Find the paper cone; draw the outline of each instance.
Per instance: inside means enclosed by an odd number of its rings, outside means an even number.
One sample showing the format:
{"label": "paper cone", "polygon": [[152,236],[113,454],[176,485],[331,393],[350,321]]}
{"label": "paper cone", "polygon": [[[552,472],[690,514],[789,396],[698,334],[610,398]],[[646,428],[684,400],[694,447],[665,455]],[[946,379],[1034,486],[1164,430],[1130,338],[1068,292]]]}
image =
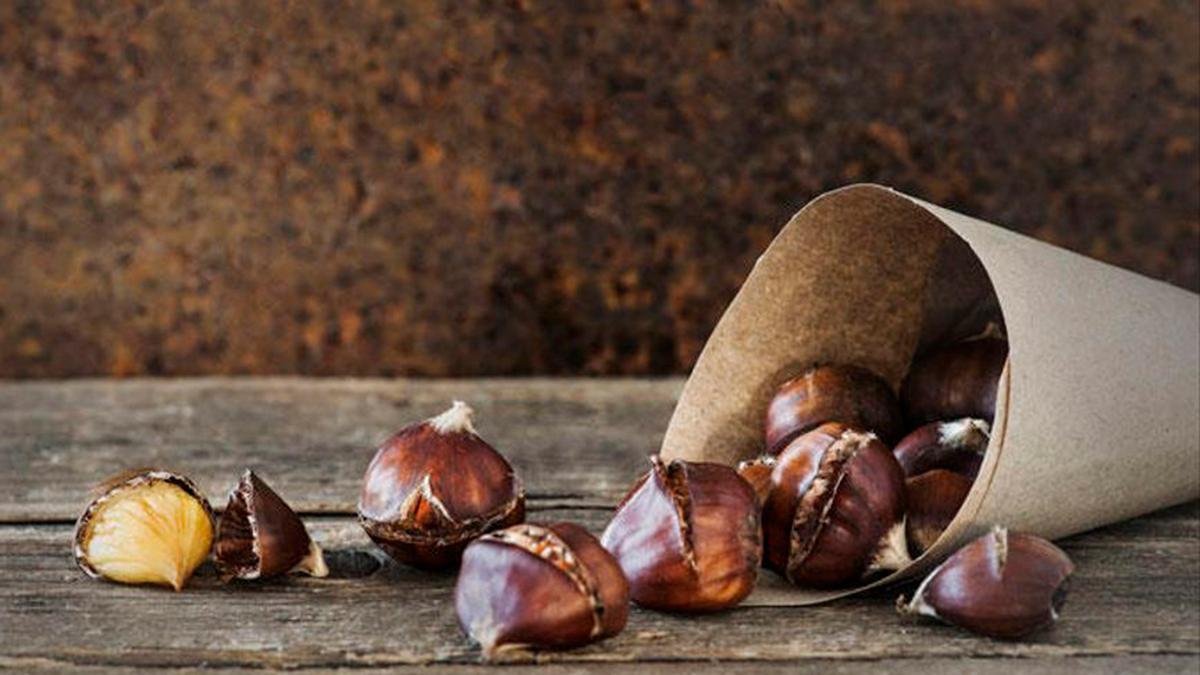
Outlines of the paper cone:
{"label": "paper cone", "polygon": [[910,568],[863,587],[830,593],[796,589],[789,602],[818,602],[925,571],[963,542],[996,523],[1053,539],[1200,497],[1200,300],[1197,295],[1067,251],[878,186],[856,185],[823,194],[796,214],[761,257],[711,335],[683,391],[661,447],[663,457],[732,463],[761,453],[765,408],[777,385],[818,362],[841,362],[868,367],[898,387],[919,347],[969,336],[988,320],[1002,319],[1009,339],[1009,361],[1000,382],[991,443],[979,475],[963,508],[939,542]]}

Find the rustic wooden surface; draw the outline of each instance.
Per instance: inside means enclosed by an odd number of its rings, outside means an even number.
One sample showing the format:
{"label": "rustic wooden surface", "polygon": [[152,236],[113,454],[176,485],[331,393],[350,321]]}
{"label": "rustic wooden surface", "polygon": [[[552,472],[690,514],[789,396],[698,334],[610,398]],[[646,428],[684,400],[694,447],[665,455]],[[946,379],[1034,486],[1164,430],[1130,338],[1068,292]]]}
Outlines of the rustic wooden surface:
{"label": "rustic wooden surface", "polygon": [[[573,519],[596,531],[661,437],[681,380],[342,381],[280,378],[163,381],[0,383],[0,668],[62,670],[332,668],[381,669],[428,664],[433,672],[463,673],[480,671],[478,651],[459,632],[449,600],[454,576],[420,572],[391,563],[374,550],[352,517],[358,484],[375,442],[408,421],[432,414],[453,398],[465,398],[477,409],[480,432],[510,457],[529,485],[531,520]],[[790,607],[785,586],[769,574],[744,606],[715,616],[680,617],[635,609],[625,633],[584,649],[525,657],[555,673],[636,668],[646,673],[728,672],[841,672],[983,673],[1080,671],[1114,673],[1200,670],[1200,503],[1191,503],[1062,541],[1079,570],[1060,626],[1027,642],[995,642],[935,624],[900,620],[891,605],[904,586],[811,608]],[[196,477],[218,507],[244,465],[258,469],[303,515],[328,554],[332,577],[224,586],[207,565],[183,593],[100,583],[85,578],[72,564],[69,545],[73,519],[87,501],[89,487],[109,472],[145,463],[172,467]]]}

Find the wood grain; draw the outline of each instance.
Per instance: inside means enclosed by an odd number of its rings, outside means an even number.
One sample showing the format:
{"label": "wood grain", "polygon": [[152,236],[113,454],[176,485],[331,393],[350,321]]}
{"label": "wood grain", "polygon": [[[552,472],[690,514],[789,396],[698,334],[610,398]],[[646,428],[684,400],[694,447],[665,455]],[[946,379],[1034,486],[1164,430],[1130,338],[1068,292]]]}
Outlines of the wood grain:
{"label": "wood grain", "polygon": [[[373,548],[351,515],[361,471],[375,443],[404,422],[431,414],[451,398],[467,398],[478,408],[481,431],[509,454],[530,485],[530,520],[573,520],[599,533],[617,500],[660,438],[680,381],[495,380],[482,382],[332,381],[273,379],[0,384],[0,572],[0,667],[18,670],[136,670],[197,667],[228,669],[294,668],[379,670],[419,665],[450,674],[480,671],[478,651],[458,630],[450,601],[454,575],[421,572],[393,563]],[[792,606],[786,584],[768,572],[743,606],[715,615],[688,618],[636,609],[622,635],[576,651],[518,656],[516,662],[548,665],[550,673],[636,668],[640,672],[855,672],[866,670],[920,673],[983,672],[1151,672],[1200,668],[1200,503],[1191,503],[1062,541],[1079,568],[1061,624],[1025,643],[983,639],[937,623],[903,620],[894,613],[893,600],[911,584],[811,608]],[[302,511],[315,537],[328,552],[331,577],[223,585],[207,565],[181,594],[87,580],[74,566],[70,553],[71,522],[96,477],[117,468],[150,462],[188,470],[214,496],[224,494],[244,464],[256,467]]]}

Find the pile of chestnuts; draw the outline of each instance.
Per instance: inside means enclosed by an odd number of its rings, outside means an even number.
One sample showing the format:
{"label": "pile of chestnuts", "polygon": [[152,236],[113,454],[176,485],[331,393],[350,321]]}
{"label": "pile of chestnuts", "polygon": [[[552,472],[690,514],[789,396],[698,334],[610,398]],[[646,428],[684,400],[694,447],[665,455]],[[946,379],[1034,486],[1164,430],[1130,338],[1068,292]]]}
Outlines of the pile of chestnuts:
{"label": "pile of chestnuts", "polygon": [[[857,365],[820,365],[784,383],[767,408],[763,455],[737,466],[650,457],[650,466],[623,498],[599,539],[575,523],[525,523],[525,491],[510,462],[475,431],[471,407],[457,401],[441,415],[403,427],[378,447],[365,473],[357,509],[360,524],[373,542],[396,561],[425,569],[458,570],[453,602],[461,628],[490,656],[529,648],[570,649],[618,634],[627,623],[630,601],[649,609],[681,613],[715,612],[735,606],[754,590],[761,565],[804,587],[836,589],[908,565],[910,553],[928,550],[953,519],[981,468],[995,406],[996,384],[1008,353],[1004,341],[988,336],[939,350],[915,361],[897,397],[884,380]],[[324,557],[293,510],[256,474],[246,470],[215,525],[212,509],[192,480],[164,470],[139,470],[110,480],[78,520],[74,546],[77,563],[88,575],[123,583],[150,583],[181,589],[211,552],[222,579],[259,579],[295,572],[326,576]],[[902,614],[934,617],[994,637],[1017,638],[1055,622],[1074,569],[1064,553],[1043,539],[998,529],[957,551],[923,581],[912,599],[897,602]]]}

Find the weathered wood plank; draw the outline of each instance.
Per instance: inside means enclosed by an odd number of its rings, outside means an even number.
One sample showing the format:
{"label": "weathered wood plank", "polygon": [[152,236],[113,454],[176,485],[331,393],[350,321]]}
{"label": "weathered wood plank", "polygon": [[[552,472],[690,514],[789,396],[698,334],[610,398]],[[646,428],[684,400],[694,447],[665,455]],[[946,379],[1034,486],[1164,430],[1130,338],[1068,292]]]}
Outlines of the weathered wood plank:
{"label": "weathered wood plank", "polygon": [[0,522],[73,520],[86,503],[91,485],[124,468],[151,465],[173,468],[194,478],[216,502],[221,500],[246,466],[255,468],[302,513],[352,513],[365,468],[377,444],[402,425],[438,413],[453,399],[465,399],[476,409],[479,432],[511,459],[533,499],[558,503],[613,505],[643,468],[646,456],[657,450],[682,382],[678,379],[649,380],[519,379],[442,381],[207,378],[203,379],[0,383]]}
{"label": "weathered wood plank", "polygon": [[[457,629],[450,600],[454,576],[421,572],[391,563],[376,554],[351,518],[309,518],[314,534],[331,553],[332,579],[294,578],[279,582],[223,586],[208,569],[183,593],[117,586],[85,579],[71,564],[68,525],[0,525],[0,664],[23,668],[95,664],[111,666],[186,666],[198,663],[222,667],[383,667],[430,663],[470,665],[479,655]],[[585,663],[747,661],[757,670],[768,663],[804,659],[808,669],[836,672],[874,664],[882,669],[949,671],[959,657],[986,673],[995,671],[997,662],[1050,670],[1067,664],[1095,667],[1097,672],[1121,672],[1125,667],[1154,669],[1195,663],[1200,653],[1200,584],[1200,504],[1193,503],[1062,542],[1080,568],[1060,626],[1029,642],[995,642],[935,624],[900,620],[891,607],[897,588],[807,609],[775,606],[771,586],[740,609],[712,616],[682,617],[636,610],[626,631],[615,639],[577,651],[537,655],[538,662]],[[571,519],[598,530],[608,515],[605,509],[569,508],[536,511],[537,520]]]}

